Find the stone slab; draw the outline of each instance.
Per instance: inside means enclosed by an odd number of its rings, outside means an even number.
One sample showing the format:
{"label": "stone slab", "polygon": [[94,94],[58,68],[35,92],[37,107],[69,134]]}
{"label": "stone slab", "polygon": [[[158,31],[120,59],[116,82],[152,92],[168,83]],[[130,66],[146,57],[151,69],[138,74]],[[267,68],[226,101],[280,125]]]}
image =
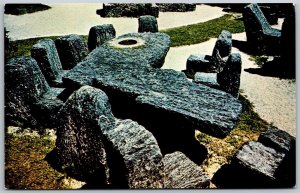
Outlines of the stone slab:
{"label": "stone slab", "polygon": [[[164,58],[160,56],[167,54],[168,47],[165,45],[169,43],[169,39],[165,35],[158,33],[147,33],[145,34],[128,34],[122,37],[145,37],[146,42],[144,47],[133,49],[121,48],[113,49],[109,42],[91,52],[87,58],[64,76],[64,81],[71,86],[82,84],[92,85],[102,89],[111,97],[109,93],[117,93],[121,94],[124,100],[131,101],[137,105],[157,109],[169,116],[174,117],[176,121],[181,121],[201,130],[212,135],[220,137],[224,137],[232,130],[239,118],[242,107],[240,102],[224,92],[209,88],[204,85],[200,86],[188,81],[183,73],[177,72],[173,70],[164,70],[152,68],[150,66],[162,66],[156,64],[161,62]],[[148,46],[147,37],[156,43],[155,47]],[[166,42],[161,42],[162,38]]]}

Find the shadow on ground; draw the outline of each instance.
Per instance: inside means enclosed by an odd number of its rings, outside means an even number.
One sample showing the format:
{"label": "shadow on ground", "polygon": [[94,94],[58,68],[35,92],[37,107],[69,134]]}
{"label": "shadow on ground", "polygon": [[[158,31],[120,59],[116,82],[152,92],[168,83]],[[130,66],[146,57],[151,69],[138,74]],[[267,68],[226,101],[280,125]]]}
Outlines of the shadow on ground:
{"label": "shadow on ground", "polygon": [[[296,75],[295,65],[288,65],[294,63],[295,63],[293,59],[288,60],[284,60],[280,57],[276,55],[272,61],[263,61],[260,68],[248,68],[243,70],[245,71],[252,74],[257,74],[263,76],[275,77],[285,79],[295,79]],[[255,49],[250,46],[249,45],[246,41],[232,40],[233,47],[237,47],[240,51],[245,53],[249,55],[255,56],[259,57],[263,55]],[[274,53],[270,52],[265,54],[271,56],[275,55]]]}

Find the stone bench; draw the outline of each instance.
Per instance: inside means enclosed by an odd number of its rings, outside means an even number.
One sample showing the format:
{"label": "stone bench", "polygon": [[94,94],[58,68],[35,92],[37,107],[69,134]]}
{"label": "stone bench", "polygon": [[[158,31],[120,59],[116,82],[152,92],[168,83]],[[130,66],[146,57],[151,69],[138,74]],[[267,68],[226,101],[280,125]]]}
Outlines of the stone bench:
{"label": "stone bench", "polygon": [[196,4],[180,3],[156,3],[156,4],[161,12],[184,12],[195,11],[196,9]]}
{"label": "stone bench", "polygon": [[295,177],[296,179],[296,162],[295,164],[296,157],[296,153],[295,149],[296,143],[294,138],[284,131],[277,129],[279,128],[270,127],[260,135],[258,141],[252,141],[245,144],[239,150],[231,159],[230,164],[226,164],[221,167],[214,176],[212,180],[219,188],[291,188],[295,186],[296,182]]}
{"label": "stone bench", "polygon": [[59,109],[62,106],[63,102],[56,97],[64,90],[60,88],[51,88],[46,81],[36,61],[30,57],[21,57],[9,60],[5,66],[5,115],[7,123],[19,126],[27,126],[35,128],[52,127],[56,127],[56,116]]}
{"label": "stone bench", "polygon": [[215,44],[213,51],[212,56],[206,55],[190,55],[188,59],[187,60],[186,66],[186,70],[184,71],[188,78],[194,78],[195,73],[198,72],[205,72],[210,73],[214,72],[217,73],[221,72],[231,52],[232,44],[232,36],[230,32],[225,30],[222,30]]}
{"label": "stone bench", "polygon": [[239,94],[240,80],[241,70],[242,66],[242,62],[240,54],[236,53],[231,53],[232,45],[232,37],[230,32],[223,30],[219,36],[214,47],[213,51],[212,56],[206,55],[192,55],[188,58],[185,73],[189,78],[193,78],[193,82],[199,84],[203,84],[212,88],[215,88],[226,92],[237,98]]}
{"label": "stone bench", "polygon": [[255,2],[254,4],[250,4],[244,7],[243,14],[243,20],[245,28],[247,38],[247,42],[251,48],[261,54],[268,53],[277,54],[280,44],[281,31],[277,29],[271,27],[260,8]]}
{"label": "stone bench", "polygon": [[150,3],[104,3],[102,9],[99,9],[95,12],[102,17],[139,17],[143,15],[151,15],[155,17],[158,17],[159,13],[159,8],[156,6]]}

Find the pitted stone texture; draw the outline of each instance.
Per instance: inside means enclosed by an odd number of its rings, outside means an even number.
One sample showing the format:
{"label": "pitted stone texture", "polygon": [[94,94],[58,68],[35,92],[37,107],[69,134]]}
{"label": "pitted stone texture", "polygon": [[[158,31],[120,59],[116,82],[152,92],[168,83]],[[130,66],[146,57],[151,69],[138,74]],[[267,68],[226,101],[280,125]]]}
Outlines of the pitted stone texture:
{"label": "pitted stone texture", "polygon": [[165,176],[164,184],[164,188],[169,188],[173,189],[186,188],[190,189],[191,188],[209,188],[210,182],[210,180],[207,175],[205,175],[203,171],[193,162],[186,157],[183,153],[179,152],[173,152],[175,153],[165,155],[163,159]]}
{"label": "pitted stone texture", "polygon": [[228,58],[231,52],[232,44],[232,36],[230,32],[225,30],[222,30],[215,44],[213,51],[212,56],[206,55],[190,55],[188,59],[187,60],[185,74],[186,72],[187,77],[192,78],[194,78],[194,76],[196,72],[217,73],[221,72],[225,66]]}
{"label": "pitted stone texture", "polygon": [[15,124],[20,126],[25,125],[37,125],[37,121],[35,117],[32,116],[32,111],[31,107],[32,103],[38,100],[42,94],[46,93],[49,89],[49,87],[39,68],[37,62],[33,58],[29,57],[22,57],[9,60],[5,67],[5,114],[7,122],[11,122]]}
{"label": "pitted stone texture", "polygon": [[103,5],[103,9],[97,10],[97,14],[98,14],[102,17],[138,17],[144,15],[151,15],[157,17],[158,17],[159,13],[159,8],[150,3],[144,3],[146,4],[140,3],[104,3]]}
{"label": "pitted stone texture", "polygon": [[[57,138],[56,142],[57,154],[57,163],[65,173],[69,176],[78,180],[93,183],[97,180],[99,184],[104,183],[108,180],[108,169],[105,149],[103,144],[102,127],[109,127],[110,125],[114,125],[115,120],[111,112],[107,96],[103,91],[88,86],[84,86],[70,96],[59,112],[58,118],[59,122],[57,130]],[[99,121],[100,117],[105,118],[105,122]]]}
{"label": "pitted stone texture", "polygon": [[62,86],[62,82],[61,78],[62,78],[63,71],[59,57],[57,51],[54,41],[50,39],[41,39],[43,40],[39,40],[35,45],[34,44],[31,50],[31,55],[37,62],[41,70],[49,85],[54,87],[58,86]]}
{"label": "pitted stone texture", "polygon": [[108,157],[111,157],[108,161],[110,165],[110,171],[112,182],[112,184],[118,187],[139,188],[163,188],[163,168],[162,155],[155,139],[151,133],[134,121],[128,120],[117,120],[115,127],[112,128],[102,129],[104,135],[108,143],[106,145]]}
{"label": "pitted stone texture", "polygon": [[61,63],[64,70],[68,70],[73,68],[75,66],[86,57],[88,53],[88,49],[86,44],[85,44],[84,40],[81,36],[73,34],[64,36],[61,37],[56,39],[55,42],[56,47],[58,52]]}
{"label": "pitted stone texture", "polygon": [[242,147],[231,160],[231,163],[225,165],[215,174],[213,178],[213,182],[220,188],[272,188],[280,186],[277,181],[278,177],[278,169],[285,155],[284,154],[273,149],[265,146],[258,142],[251,141],[244,145]]}
{"label": "pitted stone texture", "polygon": [[245,28],[247,38],[247,42],[253,47],[251,48],[261,53],[277,53],[279,48],[280,42],[280,38],[281,34],[280,30],[271,27],[260,8],[259,7],[256,3],[245,6],[243,12],[243,20]]}
{"label": "pitted stone texture", "polygon": [[260,135],[258,141],[269,147],[273,148],[279,151],[285,152],[289,152],[295,145],[295,138],[286,132],[275,127],[270,127]]}
{"label": "pitted stone texture", "polygon": [[273,149],[265,146],[260,143],[256,142],[249,142],[248,144],[244,145],[234,158],[239,163],[247,167],[249,167],[249,169],[253,169],[260,173],[269,177],[273,180],[275,178],[274,174],[276,169],[279,165],[283,158],[283,154],[277,152]]}
{"label": "pitted stone texture", "polygon": [[239,53],[234,53],[230,55],[227,61],[225,66],[221,72],[217,74],[217,81],[219,84],[221,89],[229,93],[234,97],[238,97],[239,93],[240,81],[240,77],[241,73],[242,65],[241,57]]}
{"label": "pitted stone texture", "polygon": [[112,24],[102,24],[104,25],[100,25],[92,27],[89,32],[88,39],[88,47],[90,51],[101,45],[107,41],[111,40],[111,39],[115,38],[116,34],[116,32]]}
{"label": "pitted stone texture", "polygon": [[196,4],[179,3],[158,3],[156,4],[159,8],[159,11],[164,12],[180,12],[195,11],[196,7]]}
{"label": "pitted stone texture", "polygon": [[[203,85],[199,86],[188,81],[183,73],[180,73],[173,70],[164,70],[151,68],[152,64],[156,64],[159,59],[156,53],[151,48],[149,55],[146,41],[145,48],[137,49],[114,49],[109,46],[109,42],[91,52],[89,56],[83,62],[67,73],[64,77],[65,82],[72,87],[80,82],[92,85],[103,90],[108,93],[109,97],[116,97],[116,93],[123,96],[121,101],[131,102],[141,109],[149,108],[157,110],[165,116],[170,116],[175,120],[190,125],[193,129],[198,128],[203,131],[218,137],[224,137],[232,130],[239,118],[242,107],[239,101],[227,93],[210,88]],[[146,36],[153,39],[161,34],[157,33],[144,33],[137,36]],[[88,78],[83,71],[89,72],[91,69],[96,76]],[[166,46],[160,54],[166,55]],[[165,46],[160,41],[156,47]],[[154,115],[148,119],[156,119]]]}
{"label": "pitted stone texture", "polygon": [[230,32],[226,30],[222,30],[221,33],[218,38],[215,44],[215,46],[213,50],[212,56],[214,56],[217,54],[217,50],[218,51],[221,58],[228,57],[230,55],[232,47],[232,36]]}
{"label": "pitted stone texture", "polygon": [[138,30],[139,33],[147,32],[151,32],[153,33],[158,32],[158,27],[156,18],[154,16],[146,15],[147,16],[143,16],[139,17],[138,21],[139,25]]}
{"label": "pitted stone texture", "polygon": [[213,88],[219,89],[220,87],[220,86],[217,81],[217,73],[209,73],[197,72],[195,75],[193,82],[197,84],[202,84],[210,87]]}
{"label": "pitted stone texture", "polygon": [[188,78],[194,78],[195,73],[198,72],[205,72],[209,73],[209,72],[213,73],[214,72],[218,72],[217,68],[212,61],[212,57],[208,55],[190,55],[188,59],[187,58],[186,69],[185,74],[186,74]]}
{"label": "pitted stone texture", "polygon": [[70,176],[81,181],[85,181],[89,184],[102,184],[107,185],[108,181],[114,188],[161,188],[163,183],[163,172],[162,155],[155,139],[151,133],[137,123],[130,120],[116,120],[112,114],[108,98],[104,92],[98,89],[88,86],[84,86],[71,95],[59,112],[59,122],[56,145],[57,151],[58,164],[61,170],[65,172]]}
{"label": "pitted stone texture", "polygon": [[276,173],[277,179],[277,184],[281,187],[294,187],[296,183],[296,138],[290,135],[286,132],[275,127],[270,127],[260,135],[258,141],[262,143],[266,146],[270,147],[276,150],[276,151],[284,153],[285,156],[278,169]]}
{"label": "pitted stone texture", "polygon": [[[18,126],[29,126],[34,127],[53,126],[55,121],[56,110],[59,109],[63,102],[59,100],[54,96],[59,92],[63,90],[59,89],[54,89],[50,88],[43,75],[37,63],[33,58],[29,57],[21,57],[12,59],[5,65],[5,114],[7,123],[11,123]],[[51,108],[42,102],[43,100],[47,100],[52,103]],[[49,118],[43,122],[40,118],[45,116]],[[53,97],[49,97],[50,94]],[[55,119],[51,119],[52,116]]]}

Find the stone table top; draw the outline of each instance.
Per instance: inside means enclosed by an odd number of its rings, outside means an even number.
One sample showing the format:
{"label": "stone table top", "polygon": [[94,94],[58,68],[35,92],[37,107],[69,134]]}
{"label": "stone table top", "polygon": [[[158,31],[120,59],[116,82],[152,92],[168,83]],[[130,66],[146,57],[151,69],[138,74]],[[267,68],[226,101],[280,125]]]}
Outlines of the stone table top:
{"label": "stone table top", "polygon": [[[64,75],[63,80],[67,88],[77,88],[84,85],[90,85],[101,89],[105,91],[113,91],[113,93],[122,93],[122,96],[126,96],[126,100],[131,100],[138,105],[157,110],[165,116],[173,116],[175,121],[190,123],[190,128],[197,129],[217,137],[224,137],[232,130],[239,118],[242,108],[241,103],[229,94],[203,85],[198,85],[189,81],[183,73],[173,70],[154,68],[152,67],[161,67],[168,50],[170,41],[166,34],[158,33],[141,33],[139,34],[127,34],[112,40],[97,48],[87,56],[88,57]],[[129,39],[131,38],[141,45],[129,48],[117,47],[115,43],[124,39]]]}

